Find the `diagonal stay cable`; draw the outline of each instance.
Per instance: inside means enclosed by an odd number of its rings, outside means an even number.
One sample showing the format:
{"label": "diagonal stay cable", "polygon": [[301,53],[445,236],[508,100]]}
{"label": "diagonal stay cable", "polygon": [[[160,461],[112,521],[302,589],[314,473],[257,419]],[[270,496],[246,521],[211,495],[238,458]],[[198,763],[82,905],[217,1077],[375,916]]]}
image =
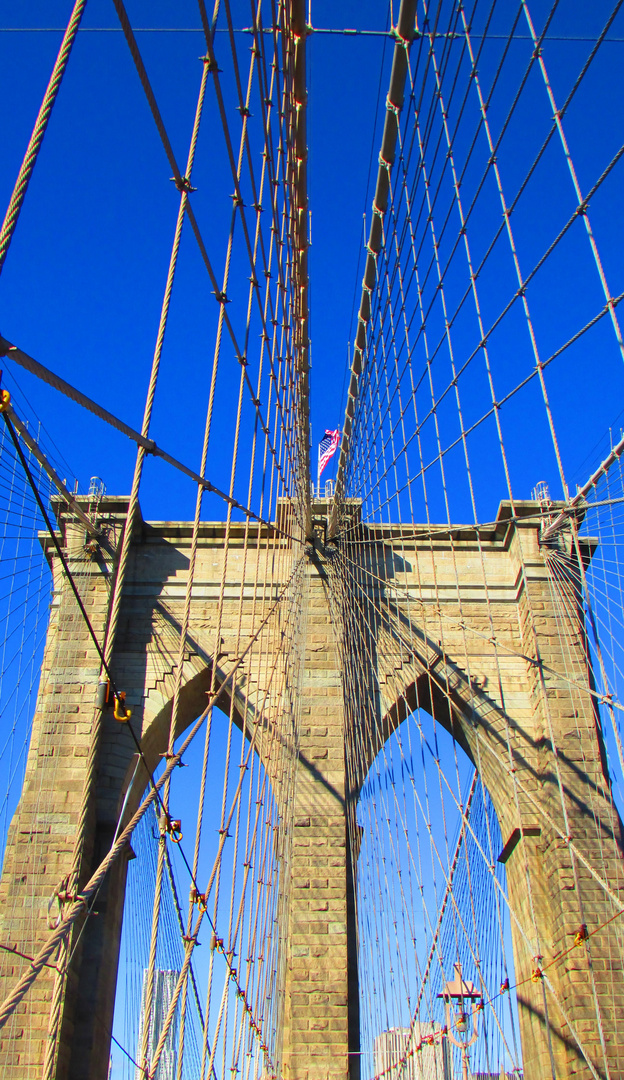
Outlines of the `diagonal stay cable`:
{"label": "diagonal stay cable", "polygon": [[113,864],[122,852],[136,827],[156,798],[157,794],[166,782],[174,769],[180,762],[222,692],[232,681],[267,624],[285,597],[304,559],[302,554],[274,602],[220,686],[210,697],[204,710],[192,726],[176,754],[169,759],[161,776],[140,805],[109,851],[67,912],[66,917],[50,935],[41,949],[0,1007],[0,1029],[4,1026],[11,1015],[56,949],[64,939]]}
{"label": "diagonal stay cable", "polygon": [[[98,641],[61,547],[20,446],[18,438],[5,409],[3,416],[18,455],[67,577],[90,635],[92,639],[104,670],[110,681],[114,696],[117,702],[124,702],[116,687],[102,648]],[[167,824],[168,831],[172,831],[177,826],[171,819],[167,806],[160,793],[162,782],[157,784],[146,760],[141,743],[131,724],[127,723],[129,730],[149,779],[151,787],[150,800],[156,799]],[[191,867],[182,846],[178,843],[179,852],[193,883],[196,894],[200,893],[195,871]],[[167,792],[170,772],[166,771],[162,779],[165,783],[165,792]],[[216,925],[207,913],[207,918],[212,930],[216,935]],[[277,599],[276,604],[282,599],[289,584],[293,575]],[[59,975],[62,980],[66,974],[69,964],[69,960]],[[53,1046],[50,1053],[50,1044],[46,1064],[53,1059]],[[231,977],[235,976],[235,972],[226,956]],[[240,661],[256,639],[256,634],[239,660]],[[210,708],[222,687],[212,697]],[[101,879],[93,891],[97,893],[101,884]],[[87,906],[87,917],[92,911],[92,907]],[[275,608],[275,603],[267,616],[267,620]],[[249,754],[253,751],[253,739],[249,748]],[[202,715],[202,720],[210,709],[208,707]],[[266,618],[261,624],[258,634],[266,622]],[[179,762],[183,750],[176,757]],[[88,899],[83,892],[83,902]],[[300,559],[293,574],[301,563]],[[31,969],[35,964],[31,959]],[[64,941],[58,941],[61,946]]]}
{"label": "diagonal stay cable", "polygon": [[[27,462],[19,444],[17,435],[5,410],[3,414],[5,422],[53,542],[89,633],[94,644],[104,670],[110,682],[114,698],[123,705],[123,700],[115,684],[111,671],[93,628],[76,584],[31,473]],[[141,742],[131,724],[127,723],[131,736],[148,777],[151,787],[151,794],[157,801],[170,831],[174,828],[174,824],[160,793],[160,784],[157,785],[144,753]],[[200,892],[195,872],[191,867],[182,846],[178,842],[178,850],[194,885],[196,892]],[[216,933],[216,928],[208,916],[212,928]],[[64,972],[59,973],[63,977],[69,965],[67,964]]]}
{"label": "diagonal stay cable", "polygon": [[[173,179],[179,191],[189,194],[192,190],[189,180],[181,173],[154,94],[141,54],[122,0],[113,0],[134,63],[142,85],[169,163],[174,175]],[[255,396],[253,386],[247,372],[247,360],[238,343],[234,328],[225,308],[227,297],[222,293],[196,218],[190,203],[187,197],[185,211],[196,239],[200,254],[209,276],[215,297],[223,312],[223,318],[232,342],[236,358],[243,368],[246,383],[260,422],[271,447],[272,454],[277,464],[278,456],[269,437],[269,424],[264,421],[259,402]]]}
{"label": "diagonal stay cable", "polygon": [[[243,232],[251,270],[255,296],[265,339],[270,339],[266,315],[262,308],[256,277],[256,256],[245,213],[240,174],[241,158],[237,166],[219,74],[220,70],[214,51],[213,38],[204,0],[198,1],[207,50],[206,61],[213,76],[213,81],[234,188],[234,196]],[[247,124],[248,107],[243,96],[235,47],[231,39],[240,110],[243,121],[242,139],[247,152],[248,167],[254,207],[257,213],[263,211],[255,177]],[[278,308],[281,304],[285,329],[289,316],[284,305],[288,281],[293,289],[294,254],[288,259],[286,273],[280,243],[276,250],[278,267],[278,297],[275,306],[271,302],[272,322],[277,325]],[[272,185],[279,186],[269,139],[270,127],[266,122],[266,108],[271,99],[270,95],[261,103],[265,138],[265,152]],[[282,157],[282,170],[285,166],[287,154],[284,154],[283,121],[287,111],[284,103],[280,116],[278,155]],[[258,403],[242,355],[237,357],[243,365],[245,380],[262,424]],[[273,231],[278,229],[277,191],[273,190],[271,201]],[[270,275],[262,233],[259,229],[258,238],[265,275]],[[285,449],[292,471],[297,472],[290,439],[285,438]],[[282,429],[284,430],[284,405],[276,383],[277,402]],[[200,251],[203,257],[203,242],[198,230],[193,226]],[[268,442],[280,476],[281,468],[273,446]],[[264,56],[256,41],[252,55]],[[287,71],[284,67],[283,76],[284,80],[283,93],[286,94]],[[232,34],[231,14],[226,4],[230,34]],[[292,250],[292,222],[289,215],[289,236]],[[287,186],[287,178],[284,174],[281,183]],[[287,345],[288,358],[292,359],[290,349]],[[223,316],[227,319],[226,310],[222,305]],[[269,431],[263,426],[267,438]],[[221,296],[215,286],[216,296]]]}
{"label": "diagonal stay cable", "polygon": [[[103,668],[110,682],[112,692],[116,701],[123,706],[123,698],[116,685],[102,648],[98,640],[79,592],[73,575],[70,570],[68,563],[46,510],[27,462],[19,443],[16,432],[6,411],[3,411],[4,420],[37,503],[67,578],[90,636],[93,642]],[[148,774],[154,793],[169,824],[171,824],[170,818],[160,796],[151,771],[145,758],[140,742],[132,726],[128,724],[131,735]]]}
{"label": "diagonal stay cable", "polygon": [[91,412],[139,445],[148,453],[161,458],[207,490],[221,498],[233,508],[239,510],[246,516],[292,540],[297,539],[278,526],[262,518],[239,501],[228,495],[206,479],[162,449],[152,440],[141,434],[33,358],[9,342],[0,335],[0,354],[8,357],[52,387]]}
{"label": "diagonal stay cable", "polygon": [[6,409],[13,425],[33,455],[44,469],[73,514],[80,520],[89,535],[101,541],[102,537],[99,531],[78,503],[62,481],[35,439],[30,434],[26,426],[17,415],[12,406]]}
{"label": "diagonal stay cable", "polygon": [[[267,282],[271,279],[270,256],[268,261],[259,217],[263,210],[261,193],[267,168],[273,190],[271,198],[271,232],[277,234],[279,223],[277,188],[272,186],[276,177],[270,140],[271,129],[267,119],[266,102],[271,100],[270,92],[266,91],[262,110],[264,143],[261,190],[255,179],[248,131],[249,97],[251,90],[251,78],[248,85],[246,98],[242,95],[239,74],[236,81],[239,88],[239,109],[243,120],[237,165],[219,75],[219,67],[214,53],[211,30],[204,3],[200,0],[200,12],[206,40],[207,54],[204,60],[212,75],[234,187],[233,195],[236,219],[241,223],[251,271],[251,286],[243,357],[247,356],[252,294],[257,302],[263,341],[270,341],[268,316],[262,305],[257,272],[257,263],[259,254]],[[288,262],[289,271],[285,274],[281,243],[270,247],[276,254],[278,278],[278,299],[273,302],[268,284],[266,295],[271,323],[276,327],[280,297],[283,311],[284,328],[288,317],[284,304],[284,296],[288,291],[288,281],[292,282],[292,271],[290,258]],[[291,472],[296,473],[296,462],[286,425],[288,408],[279,391],[286,387],[276,376],[273,350],[270,356],[272,378],[275,375],[275,391],[278,410],[275,417],[276,426],[279,418],[284,438],[284,446]],[[245,147],[247,151],[248,168],[254,207],[257,215],[255,243],[252,240],[245,214],[245,205],[241,185],[243,154]],[[285,462],[281,464],[260,413],[259,386],[256,392],[250,379],[246,365],[239,356],[243,369],[244,379],[274,460],[278,474],[286,486],[283,470]],[[262,62],[262,51],[256,47],[252,50],[251,71],[258,55]],[[238,73],[238,66],[233,45],[234,71]],[[221,318],[226,316],[226,308],[221,305]],[[289,346],[284,361],[292,358]],[[226,292],[224,277],[222,296]],[[229,260],[226,259],[226,277]]]}

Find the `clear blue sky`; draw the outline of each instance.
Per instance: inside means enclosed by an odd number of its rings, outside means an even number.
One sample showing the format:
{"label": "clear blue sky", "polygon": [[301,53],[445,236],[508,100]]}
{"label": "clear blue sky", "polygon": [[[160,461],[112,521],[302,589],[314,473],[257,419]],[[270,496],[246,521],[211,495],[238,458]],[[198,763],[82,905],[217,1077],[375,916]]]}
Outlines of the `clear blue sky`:
{"label": "clear blue sky", "polygon": [[[133,425],[139,428],[177,207],[177,194],[169,179],[169,168],[122,35],[79,33],[0,283],[0,329],[4,335]],[[317,36],[309,43],[311,256],[313,431],[316,439],[326,427],[339,427],[358,261],[363,245],[363,217],[384,46],[387,66],[382,80],[381,105],[385,97],[392,48],[380,37]],[[212,348],[214,300],[187,225],[176,285],[153,429],[156,440],[197,468],[206,395],[198,391]],[[4,33],[1,37],[0,99],[3,103],[3,158],[0,174],[0,206],[7,203],[60,40],[59,33]],[[132,444],[21,371],[16,376],[34,410],[41,417],[84,489],[92,473],[102,475],[110,492],[128,492],[134,455]],[[139,43],[178,157],[185,158],[201,71],[202,35],[139,34]],[[209,98],[196,161],[194,204],[219,276],[222,271],[231,182],[224,168],[223,155],[214,153],[217,119]],[[162,464],[150,463],[141,500],[147,517],[174,517],[192,514],[193,487]],[[316,2],[312,14],[316,25],[384,29],[388,18],[383,4]],[[135,2],[127,5],[134,26],[197,26],[196,5]],[[2,26],[63,26],[73,5],[27,0],[3,12]],[[83,27],[115,27],[117,18],[110,0],[91,0],[84,17]],[[226,35],[219,35],[216,50],[227,48]],[[372,180],[374,185],[377,153],[374,149]],[[246,8],[238,23],[248,25]]]}
{"label": "clear blue sky", "polygon": [[[0,283],[0,329],[3,334],[132,424],[139,427],[177,207],[177,197],[166,160],[121,33],[79,33]],[[353,337],[362,270],[363,213],[370,210],[392,50],[382,37],[317,35],[308,44],[309,124],[309,184],[312,231],[311,253],[312,421],[315,444],[325,428],[341,427],[347,343]],[[190,232],[186,226],[153,426],[154,438],[195,468],[198,464],[205,407],[204,378],[212,348],[216,308]],[[624,402],[621,363],[598,341],[549,376],[566,466],[579,483],[608,447],[610,425],[618,436]],[[60,40],[60,33],[5,33],[1,35],[0,95],[3,133],[0,205],[6,205]],[[41,418],[84,490],[92,473],[102,475],[110,492],[128,492],[134,456],[132,444],[22,372],[16,374],[30,405]],[[138,38],[177,155],[185,157],[200,74],[201,34],[145,34]],[[607,46],[589,80],[589,92],[567,118],[572,148],[585,188],[617,147],[624,96],[618,75],[618,45]],[[192,199],[219,275],[223,261],[231,182],[225,170],[212,99],[208,101],[194,175],[198,190]],[[546,338],[556,339],[560,322],[572,324],[575,306],[596,307],[595,283],[583,294],[577,253],[568,248],[536,306]],[[193,486],[160,463],[149,462],[141,501],[147,517],[183,517],[192,514]],[[622,213],[617,169],[609,189],[590,209],[614,293],[622,289],[621,256]],[[311,14],[315,26],[385,30],[388,16],[385,4],[315,0]],[[134,1],[127,5],[134,26],[197,26],[195,4]],[[71,2],[21,1],[3,12],[3,26],[63,26],[71,9]],[[522,225],[528,260],[541,251],[565,176]],[[609,12],[606,2],[588,7],[568,2],[554,31],[595,33]],[[555,88],[561,98],[588,50],[587,43],[556,43]],[[540,475],[541,444],[536,434],[533,453],[519,455],[520,493],[526,497]],[[84,28],[117,26],[111,0],[91,0],[84,18]],[[228,473],[215,441],[207,473],[219,483]],[[518,177],[533,147],[520,133],[514,146]],[[221,516],[222,503],[207,503],[208,516]],[[538,22],[548,7],[540,1],[531,5]],[[519,406],[516,430],[531,418]],[[513,154],[506,165],[513,190]],[[510,361],[515,345],[511,332],[508,345]],[[222,34],[216,49],[227,47]]]}
{"label": "clear blue sky", "polygon": [[[178,204],[170,172],[122,34],[80,31],[0,282],[0,329],[3,334],[130,423],[139,428]],[[313,232],[310,256],[313,450],[324,429],[341,427],[348,340],[353,338],[363,267],[363,212],[369,221],[392,50],[382,37],[318,36],[309,39],[309,185]],[[189,230],[186,226],[152,430],[155,440],[194,467],[199,463],[206,397],[206,377],[216,321],[216,304]],[[608,449],[610,426],[617,438],[623,418],[624,371],[605,322],[549,371],[547,378],[567,472],[572,483],[581,482]],[[3,131],[0,205],[8,200],[61,36],[57,32],[5,32],[0,36]],[[103,475],[109,491],[122,493],[131,486],[134,446],[24,373],[16,374],[31,407],[41,418],[84,490],[92,474]],[[566,128],[583,191],[592,184],[619,145],[624,101],[618,43],[606,44],[566,117]],[[200,74],[201,33],[142,33],[137,37],[179,160],[185,159]],[[565,244],[531,300],[545,355],[599,307],[600,294],[583,245]],[[231,189],[213,100],[209,94],[194,173],[193,204],[219,276],[223,265]],[[569,183],[554,153],[515,223],[526,269],[542,253],[571,206]],[[520,395],[508,409],[506,433],[514,466],[516,495],[526,497],[542,475],[556,488],[556,477],[541,429],[533,428],[533,401]],[[623,292],[621,162],[591,206],[592,223],[614,295]],[[149,461],[141,501],[147,517],[185,517],[192,513],[193,487],[161,463]],[[385,29],[388,17],[385,3],[313,1],[311,22],[318,27]],[[534,84],[535,123],[517,131],[503,165],[510,192],[525,173],[547,113],[543,88]],[[2,13],[3,27],[63,26],[72,7],[69,1],[20,0]],[[135,1],[127,4],[134,27],[197,26],[196,4]],[[590,47],[586,41],[551,42],[545,52],[558,101],[563,100]],[[594,36],[611,10],[605,1],[591,6],[572,0],[558,10],[552,34]],[[503,374],[498,386],[505,391],[523,362],[511,319],[497,343]],[[222,453],[230,417],[221,415],[207,474],[227,487],[227,462]],[[117,27],[111,0],[90,0],[83,27]],[[493,309],[503,300],[508,283],[496,274],[480,285]],[[473,450],[480,483],[487,486],[490,452],[486,439]],[[500,210],[494,197],[483,222],[485,242]],[[535,0],[530,6],[539,30],[550,4]],[[518,78],[526,45],[516,45],[518,60],[507,78]],[[222,502],[206,500],[206,515],[222,516]],[[497,474],[491,503],[506,494]],[[226,35],[217,36],[217,51],[227,49]],[[250,22],[245,4],[235,22]],[[483,388],[474,384],[474,411]],[[609,33],[622,36],[621,20]]]}
{"label": "clear blue sky", "polygon": [[[122,34],[80,32],[0,283],[0,329],[4,335],[134,426],[139,428],[178,203],[168,166]],[[324,429],[341,426],[348,339],[353,338],[363,263],[363,212],[370,223],[370,206],[388,82],[391,50],[381,37],[317,35],[309,39],[309,189],[312,218],[311,277],[312,419],[315,444]],[[185,230],[152,433],[158,442],[196,469],[198,465],[217,308],[190,232]],[[605,325],[549,370],[549,388],[569,479],[581,483],[608,448],[610,425],[617,439],[624,414],[624,370]],[[128,493],[134,460],[134,445],[19,370],[17,411],[35,410],[68,465],[62,475],[77,477],[84,491],[92,474],[101,475],[110,493]],[[0,107],[2,114],[1,207],[8,201],[61,37],[60,33],[0,32]],[[592,184],[620,145],[624,110],[621,45],[607,45],[565,122],[583,191]],[[144,34],[138,38],[178,159],[184,161],[201,72],[202,34]],[[586,269],[587,248],[570,244],[531,300],[546,355],[600,305],[595,279]],[[232,191],[220,143],[219,122],[210,97],[198,149],[193,203],[219,277],[222,271]],[[546,167],[518,229],[527,266],[540,256],[570,208],[570,190],[559,159]],[[613,294],[623,293],[621,162],[589,209]],[[193,513],[194,487],[160,462],[148,462],[141,502],[146,518],[185,518]],[[543,437],[534,426],[531,399],[518,396],[511,440],[518,495],[526,497],[543,474]],[[388,15],[385,3],[313,1],[312,15],[315,26],[385,29]],[[3,27],[62,27],[72,9],[69,0],[16,0],[0,17]],[[127,0],[134,26],[198,26],[195,3]],[[516,132],[503,168],[511,190],[524,174],[546,115],[542,88],[535,86],[536,123]],[[552,31],[597,33],[611,5],[565,0]],[[553,43],[553,75],[558,101],[563,99],[590,46],[585,42]],[[507,325],[497,359],[510,386],[522,362],[512,324]],[[488,507],[505,495],[483,444],[475,454]],[[117,26],[111,0],[89,0],[84,28]],[[226,488],[229,463],[219,436],[212,444],[207,475]],[[509,285],[500,278],[482,287],[494,309]],[[226,356],[223,399],[238,382],[238,367]],[[500,209],[492,198],[492,218],[483,217],[483,245]],[[207,516],[222,517],[224,504],[207,499]],[[530,9],[542,20],[551,2],[534,0]],[[225,437],[230,413],[216,418],[217,435]],[[544,476],[555,486],[550,458]],[[621,19],[612,34],[624,36]]]}

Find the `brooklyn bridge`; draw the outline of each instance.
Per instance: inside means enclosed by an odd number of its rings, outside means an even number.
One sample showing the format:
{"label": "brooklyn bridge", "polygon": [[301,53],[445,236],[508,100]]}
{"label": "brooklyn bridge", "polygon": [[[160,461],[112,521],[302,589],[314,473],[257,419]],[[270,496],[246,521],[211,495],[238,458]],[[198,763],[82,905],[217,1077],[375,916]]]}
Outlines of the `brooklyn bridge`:
{"label": "brooklyn bridge", "polygon": [[22,1080],[624,1080],[624,682],[624,349],[619,312],[624,293],[624,0],[413,0],[337,5],[299,0],[199,0],[173,5],[132,0],[37,1],[1,15],[3,141],[0,249],[0,674],[0,1076]]}

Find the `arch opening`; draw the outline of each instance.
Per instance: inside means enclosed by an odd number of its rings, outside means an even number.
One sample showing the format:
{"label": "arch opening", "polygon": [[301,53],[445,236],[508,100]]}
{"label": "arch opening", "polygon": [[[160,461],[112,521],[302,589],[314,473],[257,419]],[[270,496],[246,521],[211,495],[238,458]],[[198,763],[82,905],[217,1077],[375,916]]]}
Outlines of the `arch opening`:
{"label": "arch opening", "polygon": [[[477,772],[457,719],[443,700],[429,702],[431,708],[409,708],[417,689],[412,686],[400,705],[384,719],[384,738],[360,788],[356,812],[357,882],[362,1053],[371,1075],[401,1075],[401,1061],[405,1058],[404,1075],[447,1078],[462,1074],[463,1051],[442,1033],[448,1026],[457,1042],[474,1040],[464,1053],[472,1074],[517,1075],[522,1068],[511,929],[505,867],[498,859],[504,844],[497,814],[487,787]],[[475,998],[454,999],[449,1010],[440,994],[458,978],[457,963],[464,983],[473,986]],[[463,1011],[467,1026],[465,1033],[457,1029]]]}
{"label": "arch opening", "polygon": [[[289,837],[282,798],[272,783],[272,757],[266,745],[251,748],[252,726],[236,699],[222,693],[210,721],[209,750],[205,761],[205,733],[199,733],[187,756],[187,767],[174,770],[169,801],[170,815],[181,821],[182,843],[161,840],[157,810],[152,806],[134,832],[132,861],[128,862],[115,1001],[111,1058],[115,1076],[133,1080],[144,1051],[152,1059],[184,964],[184,936],[194,935],[201,920],[189,975],[175,1010],[161,1059],[163,1072],[176,1065],[184,1039],[182,1080],[211,1072],[211,1066],[220,1070],[224,1061],[245,1054],[250,1077],[260,1076],[267,1066],[260,1046],[280,1027],[281,1005],[277,992],[284,949],[279,923],[283,921],[285,852]],[[211,672],[205,671],[185,685],[176,733],[178,741],[197,715],[196,707]],[[259,1003],[268,990],[269,1010],[261,1019],[262,1038],[240,1039],[241,1010],[250,1010],[256,1023]],[[169,702],[152,722],[150,747],[154,758],[169,723]],[[148,988],[149,952],[156,941],[151,1006]],[[158,928],[153,942],[151,927],[155,895],[159,896]],[[157,888],[159,847],[164,844],[161,888]],[[202,1033],[205,1015],[210,1016],[205,1042]],[[155,771],[156,780],[165,766],[162,758]]]}

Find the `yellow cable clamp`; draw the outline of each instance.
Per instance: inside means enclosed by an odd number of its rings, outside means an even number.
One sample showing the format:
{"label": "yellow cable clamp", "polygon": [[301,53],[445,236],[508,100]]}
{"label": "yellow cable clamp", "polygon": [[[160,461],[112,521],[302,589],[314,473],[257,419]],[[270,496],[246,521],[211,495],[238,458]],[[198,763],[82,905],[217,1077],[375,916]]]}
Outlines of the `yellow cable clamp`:
{"label": "yellow cable clamp", "polygon": [[194,888],[192,891],[192,899],[194,904],[197,904],[201,912],[205,912],[207,909],[207,896]]}
{"label": "yellow cable clamp", "polygon": [[172,842],[179,844],[183,837],[181,829],[181,820],[168,820],[167,831]]}
{"label": "yellow cable clamp", "polygon": [[10,394],[8,390],[0,390],[0,412],[5,412],[9,410],[11,399]]}
{"label": "yellow cable clamp", "polygon": [[115,696],[114,705],[114,710],[113,714],[115,719],[120,722],[127,722],[131,716],[131,710],[125,706],[126,691],[121,691]]}

